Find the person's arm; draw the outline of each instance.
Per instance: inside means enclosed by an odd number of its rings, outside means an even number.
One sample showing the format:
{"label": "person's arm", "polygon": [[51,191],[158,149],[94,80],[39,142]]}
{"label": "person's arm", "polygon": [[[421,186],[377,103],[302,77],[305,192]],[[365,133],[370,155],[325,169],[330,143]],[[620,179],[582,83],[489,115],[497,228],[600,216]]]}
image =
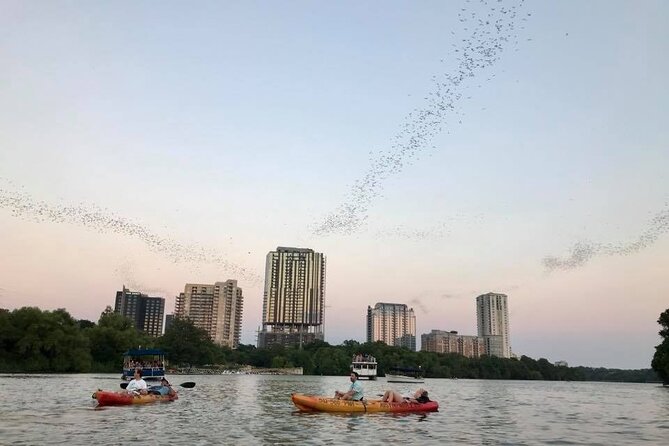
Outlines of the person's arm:
{"label": "person's arm", "polygon": [[354,383],[352,383],[350,388],[344,395],[343,393],[342,399],[348,400],[352,398],[353,395],[357,392],[362,392],[362,388],[360,383],[357,381]]}

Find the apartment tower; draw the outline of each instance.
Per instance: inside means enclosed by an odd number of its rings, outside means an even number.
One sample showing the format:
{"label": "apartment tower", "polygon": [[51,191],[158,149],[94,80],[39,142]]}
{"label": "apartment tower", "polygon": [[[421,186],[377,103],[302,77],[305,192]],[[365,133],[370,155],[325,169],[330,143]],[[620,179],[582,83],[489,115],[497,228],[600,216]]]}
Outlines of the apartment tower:
{"label": "apartment tower", "polygon": [[311,249],[286,247],[279,247],[274,251],[270,251],[266,257],[265,282],[263,299],[262,328],[258,335],[258,348],[264,348],[274,344],[289,345],[301,345],[318,339],[323,340],[324,307],[326,268],[326,257],[321,253],[316,252]]}
{"label": "apartment tower", "polygon": [[208,284],[185,284],[184,292],[177,296],[174,315],[180,318],[187,318],[197,327],[205,330],[216,344],[233,348],[237,348],[240,342],[243,307],[243,296],[242,289],[238,287],[236,280],[228,280],[224,282],[217,282],[212,285]]}
{"label": "apartment tower", "polygon": [[413,309],[404,304],[382,303],[377,303],[374,308],[368,306],[367,315],[367,342],[372,342],[381,341],[391,346],[405,347],[413,351],[416,351],[416,319]]}
{"label": "apartment tower", "polygon": [[143,293],[130,291],[123,286],[121,291],[116,291],[115,306],[115,312],[131,319],[134,325],[137,329],[145,332],[153,337],[158,337],[162,335],[164,314],[165,298],[151,297]]}
{"label": "apartment tower", "polygon": [[457,331],[451,331],[433,330],[429,333],[421,335],[421,351],[440,353],[456,353],[471,358],[477,358],[486,354],[484,338],[479,336],[459,335]]}
{"label": "apartment tower", "polygon": [[489,292],[489,293],[481,295],[476,298],[477,306],[477,319],[478,335],[484,338],[486,345],[486,355],[495,356],[507,358],[511,358],[511,352],[509,332],[509,319],[507,301],[507,296],[503,294]]}

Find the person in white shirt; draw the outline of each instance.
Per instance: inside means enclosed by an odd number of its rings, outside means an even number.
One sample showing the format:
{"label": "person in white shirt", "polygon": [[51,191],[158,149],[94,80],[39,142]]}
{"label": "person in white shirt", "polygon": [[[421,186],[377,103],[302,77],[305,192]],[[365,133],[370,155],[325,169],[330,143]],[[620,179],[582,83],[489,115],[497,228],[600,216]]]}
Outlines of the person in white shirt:
{"label": "person in white shirt", "polygon": [[142,371],[139,369],[135,369],[134,375],[134,379],[129,382],[125,390],[128,393],[136,395],[146,395],[148,392],[148,387],[146,382],[142,378]]}

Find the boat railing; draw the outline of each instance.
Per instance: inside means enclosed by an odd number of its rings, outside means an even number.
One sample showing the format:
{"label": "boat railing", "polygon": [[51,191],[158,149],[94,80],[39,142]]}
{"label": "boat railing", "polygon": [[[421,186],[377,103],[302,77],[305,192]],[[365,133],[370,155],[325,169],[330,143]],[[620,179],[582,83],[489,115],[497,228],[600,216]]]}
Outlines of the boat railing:
{"label": "boat railing", "polygon": [[371,355],[363,354],[355,354],[354,356],[353,354],[352,362],[357,363],[375,363],[377,362],[375,357]]}
{"label": "boat railing", "polygon": [[131,378],[134,374],[134,370],[138,369],[142,371],[142,375],[144,378],[155,377],[161,377],[165,375],[165,368],[161,366],[159,367],[145,367],[135,366],[137,367],[124,368],[124,375]]}

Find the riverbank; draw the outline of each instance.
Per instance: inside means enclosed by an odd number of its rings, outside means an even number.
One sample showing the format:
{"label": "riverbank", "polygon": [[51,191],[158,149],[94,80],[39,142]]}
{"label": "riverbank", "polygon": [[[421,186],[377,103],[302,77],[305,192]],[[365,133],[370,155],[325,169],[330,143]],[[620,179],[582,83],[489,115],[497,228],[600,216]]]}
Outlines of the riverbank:
{"label": "riverbank", "polygon": [[303,367],[283,368],[260,368],[248,366],[240,367],[241,368],[232,369],[213,367],[187,367],[171,369],[167,369],[167,373],[173,375],[232,375],[236,374],[251,375],[303,375]]}

